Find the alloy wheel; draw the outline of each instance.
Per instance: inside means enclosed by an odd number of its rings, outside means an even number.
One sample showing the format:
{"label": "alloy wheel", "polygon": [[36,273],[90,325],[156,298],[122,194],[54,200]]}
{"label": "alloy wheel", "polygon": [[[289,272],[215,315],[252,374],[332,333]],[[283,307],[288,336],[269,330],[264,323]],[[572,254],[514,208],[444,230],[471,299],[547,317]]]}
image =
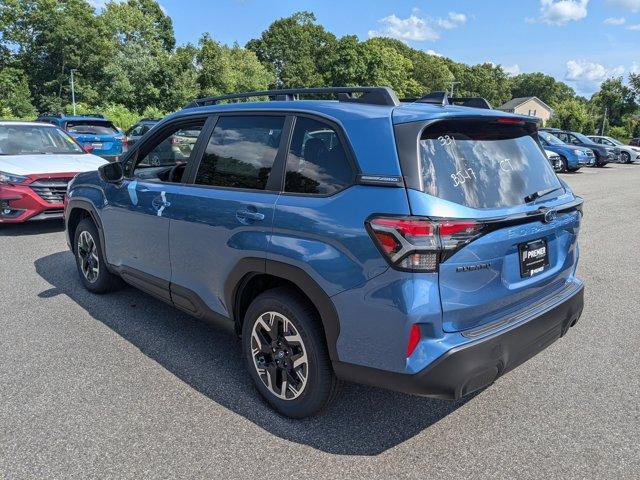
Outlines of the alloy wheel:
{"label": "alloy wheel", "polygon": [[251,334],[251,352],[254,366],[264,386],[274,395],[283,400],[294,400],[302,394],[307,384],[309,369],[307,351],[301,336],[297,329],[288,318],[278,312],[270,311],[262,314],[254,323]]}
{"label": "alloy wheel", "polygon": [[78,238],[77,253],[80,264],[81,270],[85,278],[89,283],[93,283],[97,280],[99,273],[99,262],[96,243],[89,231],[83,230],[80,234]]}

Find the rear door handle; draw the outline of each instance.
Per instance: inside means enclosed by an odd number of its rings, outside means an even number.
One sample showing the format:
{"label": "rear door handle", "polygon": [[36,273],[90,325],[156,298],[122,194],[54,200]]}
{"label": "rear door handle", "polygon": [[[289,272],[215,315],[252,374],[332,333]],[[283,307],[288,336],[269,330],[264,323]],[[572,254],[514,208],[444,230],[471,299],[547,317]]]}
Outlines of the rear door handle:
{"label": "rear door handle", "polygon": [[265,215],[256,211],[251,210],[247,209],[240,209],[236,211],[236,217],[239,221],[244,222],[249,220],[254,221],[261,221],[265,219]]}

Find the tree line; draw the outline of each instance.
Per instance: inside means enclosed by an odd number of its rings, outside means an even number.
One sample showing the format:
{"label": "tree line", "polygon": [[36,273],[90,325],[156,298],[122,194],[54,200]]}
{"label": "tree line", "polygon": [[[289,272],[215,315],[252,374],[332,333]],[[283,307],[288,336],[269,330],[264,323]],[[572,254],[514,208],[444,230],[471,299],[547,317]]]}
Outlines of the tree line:
{"label": "tree line", "polygon": [[456,96],[483,96],[496,108],[513,97],[537,96],[555,110],[551,125],[591,133],[602,126],[606,109],[605,127],[609,133],[622,138],[640,135],[639,105],[640,95],[640,75],[608,79],[590,99],[579,96],[570,86],[542,73],[526,73],[510,77],[501,66],[488,63],[469,65],[418,50],[392,38],[374,38],[363,41],[352,35],[337,37],[317,22],[312,12],[300,12],[273,22],[262,34],[245,45],[223,45],[205,32],[196,44],[177,45],[171,19],[155,0],[131,0],[107,3],[99,12],[86,0],[3,0],[0,6],[0,118],[34,118],[39,112],[71,112],[70,73],[74,70],[77,111],[105,113],[124,129],[141,117],[158,117],[180,108],[194,98],[233,92],[274,88],[369,85],[389,85],[403,98],[418,97],[430,91],[448,90],[454,80]]}

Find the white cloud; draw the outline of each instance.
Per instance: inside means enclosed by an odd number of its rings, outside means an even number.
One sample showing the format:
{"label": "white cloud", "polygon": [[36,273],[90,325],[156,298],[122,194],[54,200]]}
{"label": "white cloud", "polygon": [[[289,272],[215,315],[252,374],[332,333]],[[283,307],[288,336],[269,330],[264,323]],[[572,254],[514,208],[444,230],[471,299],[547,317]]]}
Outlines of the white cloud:
{"label": "white cloud", "polygon": [[608,4],[626,9],[631,11],[636,12],[640,11],[640,0],[607,0]]}
{"label": "white cloud", "polygon": [[640,31],[640,24],[633,24],[635,25],[630,25],[626,27],[626,29],[634,31]]}
{"label": "white cloud", "polygon": [[519,75],[521,72],[520,66],[516,64],[514,65],[502,66],[503,71],[509,75],[516,76],[514,75]]}
{"label": "white cloud", "polygon": [[381,30],[370,30],[368,33],[369,37],[383,36],[388,37],[395,38],[402,41],[434,41],[441,37],[437,31],[427,24],[428,21],[413,14],[407,18],[402,19],[393,14],[379,20],[378,22],[384,26]]}
{"label": "white cloud", "polygon": [[436,23],[441,27],[445,29],[451,29],[456,28],[465,24],[467,20],[467,16],[464,13],[450,12],[449,13],[447,18],[439,18]]}
{"label": "white cloud", "polygon": [[626,19],[623,17],[610,17],[606,19],[605,19],[603,23],[607,25],[611,25],[618,26],[623,25],[626,23]]}
{"label": "white cloud", "polygon": [[377,20],[382,25],[380,29],[367,31],[370,38],[381,36],[394,38],[404,42],[415,41],[434,41],[440,38],[442,30],[450,30],[465,25],[468,19],[467,15],[457,12],[449,12],[447,18],[437,18],[421,16],[419,9],[413,8],[410,16],[406,18],[400,18],[395,13]]}
{"label": "white cloud", "polygon": [[622,75],[625,70],[624,66],[619,66],[611,68],[607,68],[600,64],[583,60],[569,60],[566,65],[567,69],[565,77],[567,80],[579,82],[600,83],[608,78]]}
{"label": "white cloud", "polygon": [[540,21],[551,25],[560,26],[572,21],[581,20],[587,16],[587,7],[589,0],[540,0],[541,8],[540,6],[541,14]]}
{"label": "white cloud", "polygon": [[439,53],[432,49],[429,49],[425,52],[429,55],[435,56],[438,57],[443,57],[443,55]]}

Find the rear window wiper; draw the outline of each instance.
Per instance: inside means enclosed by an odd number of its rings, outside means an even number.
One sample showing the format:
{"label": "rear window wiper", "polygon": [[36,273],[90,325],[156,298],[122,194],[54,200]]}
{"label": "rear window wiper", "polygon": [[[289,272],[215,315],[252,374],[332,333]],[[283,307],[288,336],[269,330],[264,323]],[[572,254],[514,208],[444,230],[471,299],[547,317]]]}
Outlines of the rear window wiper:
{"label": "rear window wiper", "polygon": [[553,187],[555,188],[551,188],[534,192],[524,197],[524,201],[525,203],[529,203],[534,201],[539,198],[548,194],[563,189],[562,187]]}

